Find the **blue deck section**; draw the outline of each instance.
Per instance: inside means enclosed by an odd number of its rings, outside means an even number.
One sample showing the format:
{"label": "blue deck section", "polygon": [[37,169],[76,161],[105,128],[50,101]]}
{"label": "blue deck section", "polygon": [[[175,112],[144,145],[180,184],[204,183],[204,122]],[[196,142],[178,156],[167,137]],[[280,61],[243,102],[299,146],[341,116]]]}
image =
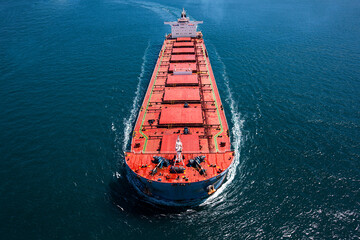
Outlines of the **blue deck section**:
{"label": "blue deck section", "polygon": [[217,176],[203,181],[187,183],[166,183],[158,181],[151,181],[145,178],[140,176],[131,170],[126,163],[127,174],[128,173],[130,182],[142,192],[149,196],[157,199],[185,203],[187,202],[192,203],[203,200],[210,196],[208,193],[208,187],[212,184],[216,190],[221,186],[225,179],[228,172],[228,169],[227,169]]}

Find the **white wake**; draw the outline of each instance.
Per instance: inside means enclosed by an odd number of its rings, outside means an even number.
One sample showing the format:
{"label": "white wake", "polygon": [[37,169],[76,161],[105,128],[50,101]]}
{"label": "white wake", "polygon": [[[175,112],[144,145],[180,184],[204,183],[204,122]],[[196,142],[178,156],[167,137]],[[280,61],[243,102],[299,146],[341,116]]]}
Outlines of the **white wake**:
{"label": "white wake", "polygon": [[[158,15],[161,18],[166,21],[176,21],[178,17],[179,18],[182,11],[182,9],[169,6],[149,1],[130,1],[116,0],[113,2],[129,5],[136,7],[140,7],[151,11]],[[195,21],[197,20],[187,13],[187,17],[190,17],[191,21]]]}
{"label": "white wake", "polygon": [[141,90],[142,84],[144,77],[145,71],[145,67],[147,63],[147,57],[148,51],[150,47],[150,41],[149,41],[146,49],[142,58],[141,72],[137,78],[138,80],[137,86],[134,99],[132,105],[129,118],[123,118],[124,128],[123,151],[123,152],[127,150],[127,146],[129,142],[131,136],[131,132],[133,128],[133,123],[138,114],[139,103],[141,99]]}
{"label": "white wake", "polygon": [[225,101],[229,104],[231,112],[231,121],[233,125],[231,130],[232,134],[232,146],[235,152],[235,157],[232,166],[229,167],[228,178],[226,182],[210,197],[201,205],[206,205],[215,202],[221,202],[225,200],[225,196],[219,197],[226,189],[228,185],[232,183],[236,175],[236,172],[240,163],[241,146],[243,138],[243,134],[242,130],[244,125],[245,120],[241,119],[241,114],[239,113],[238,106],[236,102],[233,97],[233,92],[231,91],[229,78],[227,74],[226,67],[215,47],[214,48],[215,55],[222,68],[222,77],[226,88],[227,94]]}

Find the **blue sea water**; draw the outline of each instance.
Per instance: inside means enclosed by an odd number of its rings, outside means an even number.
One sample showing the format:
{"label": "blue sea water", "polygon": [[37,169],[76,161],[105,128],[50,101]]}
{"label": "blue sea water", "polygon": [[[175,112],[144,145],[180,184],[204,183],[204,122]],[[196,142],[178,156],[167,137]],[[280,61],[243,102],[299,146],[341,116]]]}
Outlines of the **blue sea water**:
{"label": "blue sea water", "polygon": [[[255,0],[203,1],[47,0],[2,0],[0,6],[0,239],[7,239],[221,239],[360,239],[360,2],[347,0]],[[149,202],[135,191],[126,180],[123,163],[123,152],[127,147],[129,137],[165,35],[171,31],[163,22],[176,19],[184,6],[191,18],[204,21],[201,27],[232,133],[233,148],[236,152],[236,162],[224,187],[200,206],[188,208],[162,206]]]}

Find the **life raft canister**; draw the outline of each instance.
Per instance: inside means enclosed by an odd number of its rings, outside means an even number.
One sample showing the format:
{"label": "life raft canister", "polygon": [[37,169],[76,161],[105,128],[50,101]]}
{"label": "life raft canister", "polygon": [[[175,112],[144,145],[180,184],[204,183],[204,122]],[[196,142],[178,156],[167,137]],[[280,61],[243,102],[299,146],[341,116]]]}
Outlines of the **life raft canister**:
{"label": "life raft canister", "polygon": [[214,185],[210,185],[207,187],[208,193],[208,195],[211,195],[216,192],[216,188],[215,190]]}

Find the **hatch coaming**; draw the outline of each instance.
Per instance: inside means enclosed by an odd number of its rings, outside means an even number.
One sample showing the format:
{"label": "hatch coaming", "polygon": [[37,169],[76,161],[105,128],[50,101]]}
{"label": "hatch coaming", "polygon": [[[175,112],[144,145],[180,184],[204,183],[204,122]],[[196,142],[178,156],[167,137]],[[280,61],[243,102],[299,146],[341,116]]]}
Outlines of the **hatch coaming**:
{"label": "hatch coaming", "polygon": [[[206,49],[202,39],[194,38],[190,40],[195,43],[197,49],[196,58],[202,57],[206,62],[195,61],[194,65],[203,65],[204,71],[198,71],[190,75],[175,75],[169,70],[161,70],[172,64],[169,60],[172,54],[171,50],[176,40],[170,39],[165,40],[157,63],[143,103],[139,113],[139,117],[134,129],[132,151],[139,152],[155,151],[159,148],[154,149],[144,146],[151,136],[156,135],[158,138],[165,134],[170,134],[184,129],[173,129],[176,125],[171,126],[167,129],[158,130],[162,111],[163,109],[180,108],[182,103],[187,102],[188,108],[200,108],[203,116],[203,124],[201,128],[210,138],[210,151],[224,151],[230,149],[230,141],[226,119],[210,64],[207,56],[205,55]],[[221,142],[225,142],[225,148],[220,147],[220,142],[216,140],[221,137]],[[134,148],[134,141],[141,144],[142,147]],[[194,94],[193,89],[198,89],[199,95]],[[198,130],[194,131],[190,129],[191,134],[197,134]],[[200,121],[195,121],[196,126]],[[167,94],[170,91],[175,94]],[[171,86],[167,87],[169,81]],[[188,79],[183,81],[180,79]]]}

